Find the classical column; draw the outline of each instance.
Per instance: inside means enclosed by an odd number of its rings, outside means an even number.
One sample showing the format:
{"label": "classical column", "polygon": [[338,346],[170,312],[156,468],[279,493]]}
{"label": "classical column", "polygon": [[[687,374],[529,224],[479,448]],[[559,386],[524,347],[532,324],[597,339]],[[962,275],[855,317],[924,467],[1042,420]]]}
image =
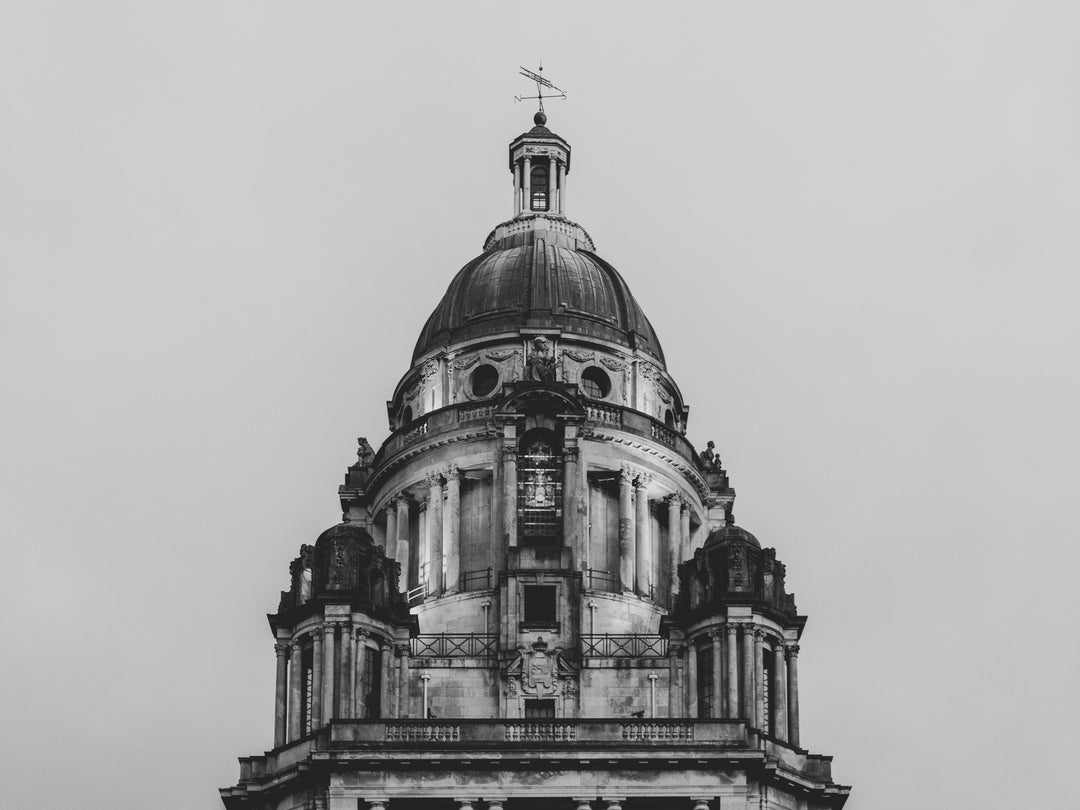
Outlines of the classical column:
{"label": "classical column", "polygon": [[505,797],[494,798],[490,797],[486,797],[487,805],[488,810],[504,810]]}
{"label": "classical column", "polygon": [[366,709],[362,692],[366,650],[365,641],[367,634],[364,629],[357,629],[355,633],[354,648],[354,666],[353,677],[355,686],[353,692],[353,717],[364,720]]}
{"label": "classical column", "polygon": [[688,500],[684,499],[682,505],[680,517],[680,526],[681,554],[682,560],[688,560],[691,556],[691,531],[690,526],[691,506]]}
{"label": "classical column", "polygon": [[656,681],[659,676],[655,673],[649,673],[647,677],[650,683],[650,693],[649,716],[650,719],[656,719]]}
{"label": "classical column", "polygon": [[402,573],[406,578],[408,573],[409,553],[409,530],[410,526],[409,513],[409,499],[403,494],[397,500],[397,515],[394,559],[398,562]]}
{"label": "classical column", "polygon": [[742,685],[742,696],[743,702],[741,716],[751,727],[758,727],[755,714],[756,710],[755,669],[755,649],[754,628],[751,623],[741,624],[743,650]]}
{"label": "classical column", "polygon": [[605,796],[601,798],[606,804],[606,810],[622,810],[622,803],[626,800],[625,797],[619,797],[617,798]]}
{"label": "classical column", "polygon": [[391,717],[394,715],[390,711],[390,689],[391,685],[390,670],[393,661],[392,654],[392,648],[389,643],[383,642],[380,646],[383,661],[382,670],[380,674],[380,681],[382,713],[383,717]]}
{"label": "classical column", "polygon": [[275,719],[274,748],[285,745],[287,738],[288,681],[288,644],[279,642],[274,645],[276,657]]}
{"label": "classical column", "polygon": [[502,513],[503,517],[504,541],[508,547],[516,547],[518,543],[517,514],[517,455],[516,446],[504,445],[502,449],[503,473],[503,506]]}
{"label": "classical column", "polygon": [[558,200],[558,213],[561,215],[565,213],[566,179],[565,163],[560,161],[558,167],[558,189],[559,193]]}
{"label": "classical column", "polygon": [[683,561],[680,556],[682,545],[680,533],[680,518],[682,498],[679,494],[673,494],[667,497],[667,524],[668,546],[670,566],[670,604],[674,606],[676,597],[679,591],[679,581],[678,566]]}
{"label": "classical column", "polygon": [[686,655],[686,680],[687,684],[686,705],[687,716],[693,719],[697,719],[699,715],[698,700],[698,687],[697,683],[698,667],[697,657],[698,653],[696,640],[691,640],[685,645]]}
{"label": "classical column", "polygon": [[471,798],[455,798],[454,801],[458,803],[459,807],[458,810],[474,810],[474,804],[479,800]]}
{"label": "classical column", "polygon": [[291,645],[291,657],[289,670],[289,741],[294,741],[303,736],[303,731],[300,727],[301,723],[302,681],[302,649],[299,637],[294,639]]}
{"label": "classical column", "polygon": [[721,683],[722,663],[722,642],[723,632],[714,629],[710,633],[712,644],[711,654],[712,660],[712,703],[711,718],[716,719],[724,717],[723,710],[723,696]]}
{"label": "classical column", "polygon": [[389,799],[382,797],[367,797],[366,801],[368,805],[368,810],[387,810],[389,803]]}
{"label": "classical column", "polygon": [[548,188],[547,198],[548,198],[547,208],[548,212],[556,212],[556,195],[557,173],[557,159],[553,156],[549,157]]}
{"label": "classical column", "polygon": [[387,501],[385,512],[385,542],[384,551],[388,557],[393,556],[396,552],[397,528],[397,504],[400,496],[395,495]]}
{"label": "classical column", "polygon": [[754,684],[754,695],[755,727],[762,730],[767,724],[767,712],[768,708],[765,704],[764,671],[764,656],[763,647],[764,631],[757,629],[753,633],[754,643],[754,666],[753,670]]}
{"label": "classical column", "polygon": [[770,727],[773,735],[782,740],[787,741],[787,681],[784,644],[778,640],[773,644],[773,661],[770,694],[772,714]]}
{"label": "classical column", "polygon": [[581,539],[579,506],[578,467],[580,452],[578,446],[564,447],[563,496],[563,544],[572,550],[573,557],[572,568],[583,571],[586,567],[585,563],[584,544]]}
{"label": "classical column", "polygon": [[461,563],[460,536],[461,511],[460,498],[460,474],[458,468],[452,465],[445,473],[447,498],[446,532],[447,546],[445,551],[446,559],[446,579],[445,588],[448,593],[457,592],[460,588]]}
{"label": "classical column", "polygon": [[799,645],[787,645],[787,680],[788,724],[788,741],[792,746],[800,747],[799,719],[798,684],[798,673],[797,658],[799,650]]}
{"label": "classical column", "polygon": [[410,660],[409,656],[410,652],[408,642],[395,645],[396,652],[400,662],[397,699],[398,704],[396,713],[399,718],[409,717],[409,710]]}
{"label": "classical column", "polygon": [[693,804],[693,810],[710,810],[709,801],[713,800],[714,796],[693,796],[695,797],[690,797]]}
{"label": "classical column", "polygon": [[638,475],[635,481],[636,539],[635,545],[636,571],[635,583],[638,594],[647,598],[651,598],[651,578],[652,558],[650,542],[650,527],[651,523],[647,490],[651,480],[651,475],[643,473]]}
{"label": "classical column", "polygon": [[532,211],[531,190],[531,157],[525,156],[523,160],[523,208],[527,212]]}
{"label": "classical column", "polygon": [[416,565],[416,582],[415,587],[425,584],[424,576],[425,566],[427,562],[428,544],[428,530],[427,511],[429,499],[428,494],[418,498],[418,538],[415,549]]}
{"label": "classical column", "polygon": [[516,216],[521,213],[521,164],[515,161],[514,168],[514,179],[513,202],[513,215]]}
{"label": "classical column", "polygon": [[332,622],[325,622],[323,628],[323,665],[322,669],[323,679],[323,690],[322,705],[325,715],[322,719],[324,724],[330,721],[335,715],[334,711],[335,683],[335,639],[336,625]]}
{"label": "classical column", "polygon": [[338,717],[346,719],[351,717],[352,694],[351,686],[353,677],[352,662],[353,658],[352,645],[353,636],[351,624],[347,622],[341,625],[341,648],[339,656],[339,676]]}
{"label": "classical column", "polygon": [[726,625],[727,654],[726,659],[727,690],[725,705],[725,717],[734,718],[739,716],[738,656],[737,625],[730,622]]}
{"label": "classical column", "polygon": [[620,472],[619,481],[619,532],[620,566],[619,570],[621,590],[633,592],[634,588],[635,572],[635,540],[633,527],[634,521],[632,503],[632,489],[633,469],[627,465],[623,465]]}
{"label": "classical column", "polygon": [[312,715],[312,728],[316,728],[322,725],[322,633],[321,629],[317,628],[312,631],[313,650],[312,661],[313,668],[311,709]]}
{"label": "classical column", "polygon": [[428,595],[440,595],[443,590],[443,561],[442,557],[443,525],[443,501],[441,476],[437,474],[428,477],[429,493],[428,520],[427,519],[428,537]]}
{"label": "classical column", "polygon": [[675,718],[680,716],[678,709],[680,705],[679,699],[678,682],[678,660],[681,650],[681,645],[670,644],[668,652],[668,702],[669,710],[668,714],[669,718]]}

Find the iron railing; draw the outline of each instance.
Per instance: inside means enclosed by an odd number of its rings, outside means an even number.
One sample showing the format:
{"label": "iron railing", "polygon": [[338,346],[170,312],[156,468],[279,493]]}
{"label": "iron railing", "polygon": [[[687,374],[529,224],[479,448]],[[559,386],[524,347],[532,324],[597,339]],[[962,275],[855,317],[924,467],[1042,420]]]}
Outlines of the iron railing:
{"label": "iron railing", "polygon": [[665,657],[668,652],[668,639],[656,635],[638,634],[597,634],[584,636],[582,640],[584,657]]}
{"label": "iron railing", "polygon": [[487,568],[464,572],[461,576],[461,589],[466,592],[491,589],[493,570],[491,566]]}
{"label": "iron railing", "polygon": [[407,603],[410,607],[422,603],[426,597],[426,584],[422,583],[420,585],[406,592]]}
{"label": "iron railing", "polygon": [[586,589],[599,590],[614,593],[618,593],[620,589],[618,577],[615,573],[608,571],[588,568],[585,572],[584,583]]}
{"label": "iron railing", "polygon": [[496,635],[470,633],[472,634],[441,634],[419,635],[411,639],[411,654],[415,657],[494,657],[496,653]]}

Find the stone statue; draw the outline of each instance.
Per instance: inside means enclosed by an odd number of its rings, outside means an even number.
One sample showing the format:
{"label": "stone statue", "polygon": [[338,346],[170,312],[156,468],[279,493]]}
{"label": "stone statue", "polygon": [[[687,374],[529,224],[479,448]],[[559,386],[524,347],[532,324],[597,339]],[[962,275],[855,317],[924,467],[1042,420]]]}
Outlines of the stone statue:
{"label": "stone statue", "polygon": [[538,382],[554,382],[556,377],[555,359],[549,352],[549,342],[543,336],[538,336],[533,339],[531,348],[526,365],[526,380]]}
{"label": "stone statue", "polygon": [[706,468],[712,468],[715,462],[716,454],[714,449],[715,445],[714,441],[709,440],[706,449],[700,452],[700,457]]}
{"label": "stone statue", "polygon": [[371,466],[376,454],[365,436],[358,438],[357,462],[358,466],[365,467]]}

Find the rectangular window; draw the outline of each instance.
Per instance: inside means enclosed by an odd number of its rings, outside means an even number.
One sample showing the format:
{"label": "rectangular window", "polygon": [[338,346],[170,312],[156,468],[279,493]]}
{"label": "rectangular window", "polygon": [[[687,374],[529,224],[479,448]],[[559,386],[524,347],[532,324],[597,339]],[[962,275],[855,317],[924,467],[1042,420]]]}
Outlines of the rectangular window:
{"label": "rectangular window", "polygon": [[697,677],[698,699],[698,719],[708,719],[712,717],[712,713],[714,697],[713,690],[713,650],[711,645],[698,645],[697,650]]}
{"label": "rectangular window", "polygon": [[563,498],[562,475],[563,457],[554,454],[545,446],[533,447],[534,452],[520,454],[518,458],[518,520],[519,536],[522,543],[532,545],[559,545],[561,541]]}
{"label": "rectangular window", "polygon": [[553,624],[557,622],[557,588],[553,585],[529,585],[524,587],[524,600],[523,621],[529,624]]}
{"label": "rectangular window", "polygon": [[525,702],[525,719],[531,719],[538,720],[555,718],[555,701],[551,699],[542,700],[538,699],[527,699]]}
{"label": "rectangular window", "polygon": [[771,681],[771,654],[769,648],[763,647],[762,650],[763,661],[761,690],[762,694],[763,715],[761,723],[761,730],[767,733],[771,733],[771,722],[772,710],[770,689]]}
{"label": "rectangular window", "polygon": [[364,666],[362,675],[361,692],[365,719],[377,719],[381,717],[381,687],[382,651],[367,647],[364,651]]}

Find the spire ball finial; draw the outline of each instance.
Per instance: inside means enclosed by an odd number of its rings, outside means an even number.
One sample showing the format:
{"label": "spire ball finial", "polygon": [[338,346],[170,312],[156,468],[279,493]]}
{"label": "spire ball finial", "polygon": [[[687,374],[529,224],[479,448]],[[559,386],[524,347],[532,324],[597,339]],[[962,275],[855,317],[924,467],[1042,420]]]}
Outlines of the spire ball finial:
{"label": "spire ball finial", "polygon": [[535,125],[540,126],[545,125],[547,121],[547,115],[542,111],[538,111],[534,116],[533,120]]}

